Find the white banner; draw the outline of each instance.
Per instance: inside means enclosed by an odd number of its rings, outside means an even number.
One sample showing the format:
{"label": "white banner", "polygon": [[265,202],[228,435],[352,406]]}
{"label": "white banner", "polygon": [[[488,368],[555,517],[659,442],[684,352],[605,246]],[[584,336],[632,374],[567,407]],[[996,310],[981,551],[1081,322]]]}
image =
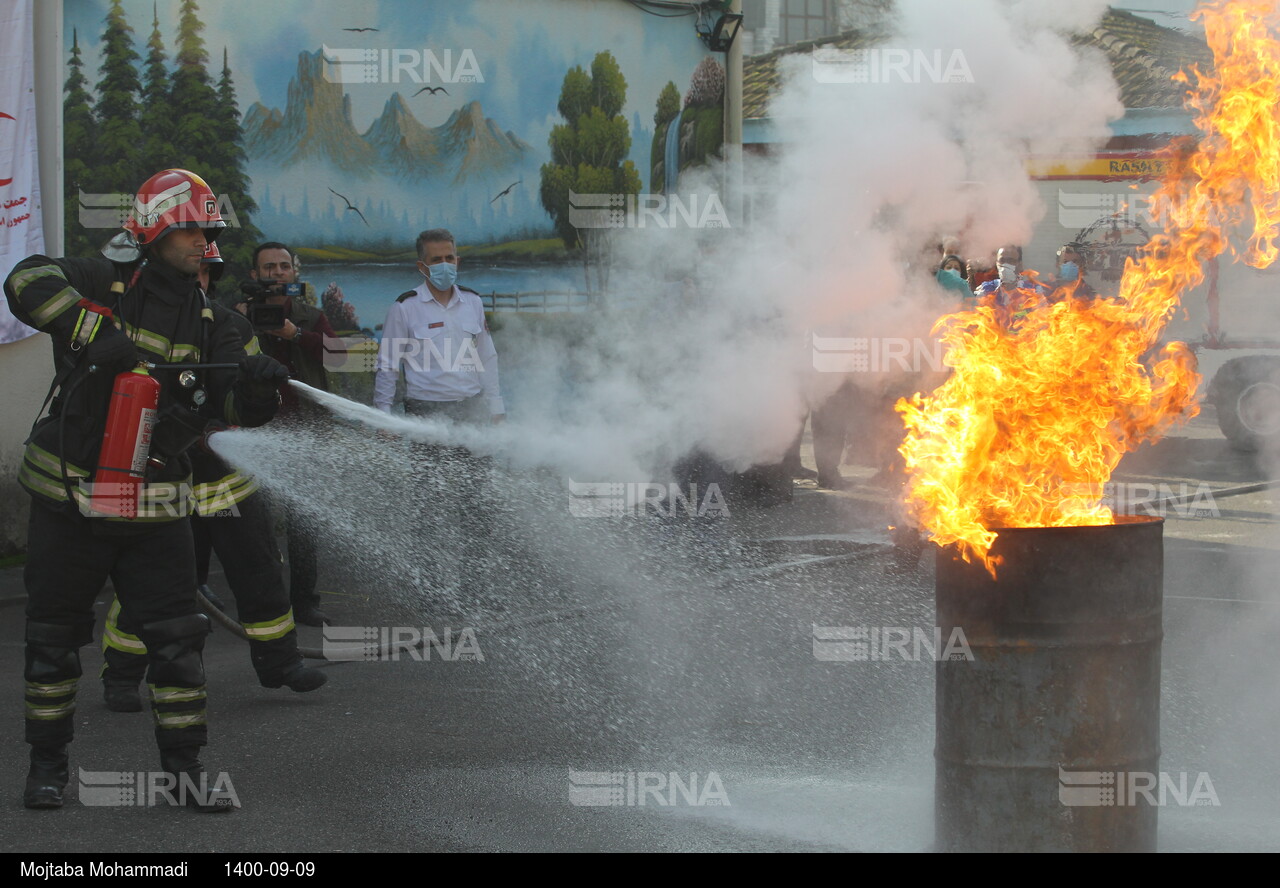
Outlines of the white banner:
{"label": "white banner", "polygon": [[[34,83],[33,0],[0,0],[0,278],[7,276],[15,264],[30,255],[44,252],[38,168]],[[6,300],[0,300],[0,344],[23,339],[38,332],[13,318]]]}

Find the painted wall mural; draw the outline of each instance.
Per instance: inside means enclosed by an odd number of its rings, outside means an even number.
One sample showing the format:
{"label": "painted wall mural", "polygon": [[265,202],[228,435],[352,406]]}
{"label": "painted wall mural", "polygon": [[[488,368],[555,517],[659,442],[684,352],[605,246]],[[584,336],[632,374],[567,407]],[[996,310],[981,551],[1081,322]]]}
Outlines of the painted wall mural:
{"label": "painted wall mural", "polygon": [[[251,244],[267,237],[307,248],[318,262],[396,261],[409,253],[418,230],[448,226],[463,245],[524,244],[511,254],[537,255],[528,242],[556,243],[556,228],[540,193],[540,169],[551,161],[550,136],[564,120],[559,107],[567,74],[577,65],[589,73],[601,52],[611,56],[625,81],[625,100],[618,112],[630,141],[625,153],[644,191],[663,192],[665,183],[650,181],[666,143],[658,99],[668,83],[687,85],[709,54],[694,32],[694,17],[666,18],[645,14],[629,3],[594,0],[271,0],[170,0],[64,0],[68,86],[65,102],[69,255],[94,250],[110,234],[109,194],[130,192],[149,172],[168,166],[187,166],[205,176],[239,227],[222,241],[232,260],[244,262]],[[712,137],[702,122],[686,160],[719,147],[719,122]]]}

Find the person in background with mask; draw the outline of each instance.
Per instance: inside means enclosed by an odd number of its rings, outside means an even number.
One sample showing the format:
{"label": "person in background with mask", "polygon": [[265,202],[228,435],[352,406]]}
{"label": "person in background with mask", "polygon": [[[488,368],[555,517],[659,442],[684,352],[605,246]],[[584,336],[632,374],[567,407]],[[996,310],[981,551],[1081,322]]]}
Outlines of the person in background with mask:
{"label": "person in background with mask", "polygon": [[939,285],[953,298],[961,299],[961,308],[970,308],[975,300],[974,294],[970,288],[965,277],[965,262],[958,255],[950,254],[944,256],[935,274],[935,278]]}
{"label": "person in background with mask", "polygon": [[1085,301],[1093,301],[1099,296],[1084,278],[1086,259],[1079,244],[1069,243],[1061,246],[1057,252],[1058,271],[1054,286],[1048,297],[1050,302],[1058,302],[1067,297],[1071,297]]}
{"label": "person in background with mask", "polygon": [[[403,366],[406,381],[405,412],[415,416],[442,415],[455,421],[489,421],[496,424],[505,420],[505,408],[499,385],[497,355],[478,293],[456,284],[459,263],[454,235],[444,229],[433,229],[420,233],[416,240],[417,270],[425,279],[417,288],[401,294],[390,308],[385,319],[375,381],[374,407],[384,412],[391,412],[397,378]],[[409,344],[417,339],[417,350]]]}
{"label": "person in background with mask", "polygon": [[[374,407],[390,414],[402,370],[405,381],[404,411],[409,415],[471,425],[503,423],[506,410],[499,385],[498,358],[479,294],[456,283],[459,261],[455,237],[446,228],[422,231],[415,240],[416,270],[425,279],[414,289],[402,293],[388,309],[376,364]],[[463,556],[456,560],[462,590],[479,595],[485,594],[490,532],[484,495],[491,464],[461,447],[431,444],[414,444],[415,469],[420,490],[430,492],[418,513],[423,524],[418,530],[429,552],[422,558],[429,571],[420,584],[449,584],[448,564],[458,551]],[[460,545],[453,542],[461,534]]]}
{"label": "person in background with mask", "polygon": [[1048,294],[1048,290],[1022,271],[1022,248],[1016,245],[1005,245],[998,249],[996,255],[996,265],[997,277],[980,285],[975,289],[974,294],[980,304],[991,304],[996,308],[1004,325],[1010,326],[1041,302]]}

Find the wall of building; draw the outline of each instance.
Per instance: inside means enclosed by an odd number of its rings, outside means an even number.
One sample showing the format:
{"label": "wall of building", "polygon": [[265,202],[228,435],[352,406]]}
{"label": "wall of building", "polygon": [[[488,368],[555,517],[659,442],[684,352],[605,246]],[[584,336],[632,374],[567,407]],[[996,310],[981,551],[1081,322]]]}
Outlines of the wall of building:
{"label": "wall of building", "polygon": [[3,381],[3,414],[0,418],[0,558],[12,556],[25,547],[29,496],[19,486],[16,479],[24,447],[23,443],[37,415],[54,373],[51,350],[47,336],[40,334],[15,343],[0,345],[0,377]]}

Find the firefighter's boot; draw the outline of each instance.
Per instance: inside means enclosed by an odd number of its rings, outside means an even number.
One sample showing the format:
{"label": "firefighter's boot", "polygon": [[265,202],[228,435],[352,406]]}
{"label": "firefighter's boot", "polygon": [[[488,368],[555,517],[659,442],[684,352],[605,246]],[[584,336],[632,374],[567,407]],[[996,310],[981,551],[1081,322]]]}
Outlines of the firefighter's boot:
{"label": "firefighter's boot", "polygon": [[29,770],[24,790],[23,801],[25,807],[39,809],[58,808],[63,805],[63,793],[68,781],[68,760],[67,747],[73,737],[76,687],[81,674],[78,648],[91,640],[92,625],[65,625],[41,623],[28,620],[26,628],[25,666],[25,738],[31,746]]}
{"label": "firefighter's boot", "polygon": [[226,813],[233,810],[235,800],[234,796],[212,779],[198,758],[200,747],[192,745],[160,749],[161,768],[170,779],[175,801],[199,813]]}
{"label": "firefighter's boot", "polygon": [[195,810],[208,813],[224,812],[231,810],[232,798],[212,788],[198,757],[199,751],[207,742],[206,691],[201,653],[210,628],[209,618],[203,612],[143,624],[140,635],[146,645],[150,661],[148,679],[162,770],[171,777],[176,800]]}

